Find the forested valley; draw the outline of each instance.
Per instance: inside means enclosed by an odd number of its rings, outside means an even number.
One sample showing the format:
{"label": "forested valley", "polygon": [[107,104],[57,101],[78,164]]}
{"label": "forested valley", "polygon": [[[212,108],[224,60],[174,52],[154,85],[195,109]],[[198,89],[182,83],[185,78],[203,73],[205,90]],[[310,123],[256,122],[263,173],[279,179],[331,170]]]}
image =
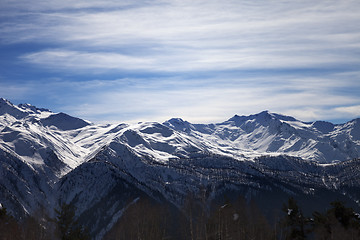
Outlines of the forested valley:
{"label": "forested valley", "polygon": [[[188,196],[183,206],[180,210],[169,204],[158,202],[152,199],[140,198],[130,201],[120,218],[104,236],[103,240],[134,239],[142,239],[147,240],[164,239],[219,240],[226,239],[249,240],[254,239],[258,240],[275,239],[281,240],[296,239],[341,239],[360,239],[360,215],[340,201],[331,202],[326,211],[314,211],[311,215],[306,216],[294,197],[290,197],[283,205],[276,216],[266,217],[254,201],[247,201],[242,196],[233,201],[225,200],[210,205],[192,196]],[[46,240],[50,239],[73,240],[84,240],[91,239],[88,228],[77,221],[74,206],[67,204],[62,204],[56,211],[56,217],[50,218],[44,211],[39,210],[36,214],[17,221],[8,213],[5,206],[0,207],[0,240]]]}

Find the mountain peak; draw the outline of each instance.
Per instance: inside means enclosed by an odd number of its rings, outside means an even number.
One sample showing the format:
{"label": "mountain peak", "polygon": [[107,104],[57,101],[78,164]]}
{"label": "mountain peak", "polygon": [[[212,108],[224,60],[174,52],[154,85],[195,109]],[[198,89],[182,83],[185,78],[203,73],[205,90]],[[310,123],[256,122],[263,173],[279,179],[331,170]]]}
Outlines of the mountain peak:
{"label": "mountain peak", "polygon": [[19,108],[11,103],[11,102],[6,99],[2,98],[0,98],[0,115],[8,114],[18,119],[22,118],[28,115],[27,113],[23,111]]}
{"label": "mountain peak", "polygon": [[237,122],[242,120],[259,119],[257,120],[266,119],[276,119],[284,121],[299,121],[293,117],[275,113],[270,112],[269,110],[266,110],[259,113],[246,116],[242,115],[244,116],[235,115],[227,121],[233,121]]}
{"label": "mountain peak", "polygon": [[254,116],[261,117],[272,118],[273,116],[273,115],[269,110],[265,110],[259,113],[254,115]]}
{"label": "mountain peak", "polygon": [[193,127],[192,124],[187,121],[182,120],[184,119],[178,118],[171,118],[171,119],[163,123],[165,125],[173,129],[181,131],[189,131],[194,128]]}
{"label": "mountain peak", "polygon": [[263,111],[257,114],[262,115],[271,115],[271,112],[269,110],[265,110]]}
{"label": "mountain peak", "polygon": [[284,121],[298,121],[298,120],[291,116],[289,116],[281,114],[271,112],[268,110],[264,110],[266,111],[263,111],[259,113],[254,115],[254,116],[270,118],[273,118]]}
{"label": "mountain peak", "polygon": [[171,119],[167,121],[171,122],[182,123],[187,122],[185,121],[181,118],[171,118]]}
{"label": "mountain peak", "polygon": [[8,100],[4,98],[0,98],[0,115],[8,114],[16,118],[16,119],[20,119],[28,116],[34,114],[49,113],[49,114],[53,113],[49,110],[44,108],[37,108],[37,107],[27,103],[23,104],[15,105]]}
{"label": "mountain peak", "polygon": [[227,121],[238,123],[244,121],[255,119],[261,120],[262,119],[270,119],[274,117],[272,113],[271,113],[267,110],[266,110],[259,113],[246,116],[242,115],[242,116],[237,115],[237,114],[235,115]]}
{"label": "mountain peak", "polygon": [[30,111],[36,113],[44,112],[48,112],[50,113],[52,112],[48,109],[42,108],[37,108],[37,107],[32,105],[28,103],[24,103],[26,104],[19,104],[18,107],[26,111]]}
{"label": "mountain peak", "polygon": [[0,106],[5,105],[13,106],[13,104],[11,102],[4,98],[0,98]]}
{"label": "mountain peak", "polygon": [[89,123],[79,118],[73,117],[64,113],[60,113],[54,114],[46,118],[41,120],[41,121],[44,126],[54,126],[63,131],[72,130],[84,127],[90,125]]}
{"label": "mountain peak", "polygon": [[191,124],[189,122],[184,120],[181,118],[172,118],[164,122],[165,125],[171,125],[175,127],[176,126],[184,126],[186,125],[187,126]]}

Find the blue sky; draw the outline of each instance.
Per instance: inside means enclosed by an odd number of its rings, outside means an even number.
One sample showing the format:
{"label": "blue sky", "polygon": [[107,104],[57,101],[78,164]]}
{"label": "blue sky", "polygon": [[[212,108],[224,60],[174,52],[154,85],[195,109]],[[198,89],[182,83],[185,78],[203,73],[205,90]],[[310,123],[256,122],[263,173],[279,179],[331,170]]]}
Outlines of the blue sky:
{"label": "blue sky", "polygon": [[265,110],[290,115],[305,121],[328,120],[336,123],[360,117],[360,1],[289,1],[202,0],[106,1],[20,1],[0,0],[0,96],[8,99],[14,103],[29,103],[58,112],[63,112],[95,122],[164,121],[172,117],[180,117],[194,123],[222,122],[235,114],[246,115]]}

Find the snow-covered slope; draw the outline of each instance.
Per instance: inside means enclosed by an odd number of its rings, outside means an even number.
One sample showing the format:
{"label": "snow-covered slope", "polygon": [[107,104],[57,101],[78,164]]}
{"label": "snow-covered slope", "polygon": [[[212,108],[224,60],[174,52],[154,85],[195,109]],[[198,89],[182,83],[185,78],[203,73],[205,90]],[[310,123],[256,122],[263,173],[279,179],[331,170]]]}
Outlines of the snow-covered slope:
{"label": "snow-covered slope", "polygon": [[[274,191],[289,194],[312,194],[316,192],[333,191],[348,195],[355,200],[360,199],[352,190],[360,187],[357,177],[358,161],[352,159],[360,158],[360,120],[356,119],[343,124],[336,125],[323,121],[303,122],[291,117],[265,111],[254,115],[246,116],[235,116],[224,122],[215,124],[193,124],[178,118],[171,119],[163,123],[151,122],[132,124],[103,124],[99,125],[61,113],[54,113],[49,110],[37,108],[29,104],[14,105],[5,99],[0,99],[0,201],[16,216],[33,212],[41,206],[45,207],[50,213],[59,202],[73,203],[77,208],[77,215],[93,229],[93,236],[100,238],[109,227],[120,217],[126,202],[131,202],[142,194],[161,201],[167,201],[176,206],[181,206],[185,197],[189,192],[194,194],[206,189],[209,202],[230,189],[246,196],[255,196]],[[103,215],[93,209],[103,208]],[[91,217],[104,220],[93,221]],[[99,203],[106,201],[106,206]]]}
{"label": "snow-covered slope", "polygon": [[0,201],[10,206],[8,210],[18,217],[25,213],[31,213],[41,206],[51,209],[57,204],[53,198],[54,194],[54,187],[56,182],[67,173],[89,159],[103,146],[107,144],[107,139],[115,134],[119,126],[111,125],[93,125],[83,120],[61,113],[57,114],[45,109],[40,109],[28,104],[23,104],[16,106],[4,99],[0,99],[0,162],[1,166],[0,183]]}
{"label": "snow-covered slope", "polygon": [[26,163],[34,168],[38,168],[45,165],[44,161],[47,150],[53,151],[65,166],[57,174],[63,175],[83,162],[90,159],[101,148],[112,142],[119,142],[128,146],[140,156],[147,156],[161,162],[165,162],[172,158],[189,157],[196,153],[205,152],[231,157],[240,160],[251,160],[255,157],[266,155],[289,155],[321,163],[327,163],[349,160],[360,156],[360,120],[356,119],[344,124],[336,125],[326,122],[305,123],[290,117],[272,113],[265,111],[258,114],[247,116],[240,116],[236,115],[223,123],[213,124],[194,124],[178,119],[172,119],[161,124],[153,122],[128,125],[124,124],[116,125],[95,125],[81,119],[70,116],[64,113],[53,113],[46,109],[40,109],[28,104],[23,104],[16,106],[4,99],[0,99],[0,144],[6,150],[22,159]]}
{"label": "snow-covered slope", "polygon": [[252,159],[256,156],[285,154],[291,156],[300,157],[306,160],[322,163],[330,163],[336,161],[343,161],[352,159],[360,156],[359,127],[359,120],[354,120],[344,124],[337,125],[327,122],[314,122],[308,123],[300,121],[290,117],[264,111],[258,114],[247,116],[240,116],[236,115],[223,123],[206,125],[200,124],[194,124],[178,119],[171,119],[163,124],[173,129],[187,134],[206,146],[207,149],[218,154],[224,154],[234,157]]}

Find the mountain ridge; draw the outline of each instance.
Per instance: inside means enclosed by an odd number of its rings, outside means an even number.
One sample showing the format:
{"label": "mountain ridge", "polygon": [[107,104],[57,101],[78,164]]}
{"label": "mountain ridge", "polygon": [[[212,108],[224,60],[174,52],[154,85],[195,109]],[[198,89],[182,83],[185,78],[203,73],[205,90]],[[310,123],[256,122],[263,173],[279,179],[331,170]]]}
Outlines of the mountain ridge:
{"label": "mountain ridge", "polygon": [[[54,214],[53,209],[63,202],[74,204],[77,208],[77,216],[93,229],[92,236],[99,240],[104,233],[104,228],[108,229],[122,215],[116,214],[124,210],[126,202],[134,200],[138,196],[146,195],[158,201],[166,201],[180,208],[188,193],[196,194],[204,188],[208,190],[208,202],[229,191],[236,192],[247,197],[260,199],[265,193],[280,192],[285,196],[295,194],[310,196],[316,196],[325,192],[337,196],[345,194],[349,201],[358,201],[360,197],[356,190],[360,188],[360,182],[356,180],[359,161],[353,159],[360,159],[360,122],[356,119],[343,124],[333,124],[323,121],[303,122],[291,117],[265,111],[248,116],[235,115],[222,123],[208,124],[193,124],[178,118],[170,119],[162,123],[150,122],[131,124],[96,124],[62,113],[56,113],[27,104],[16,106],[4,99],[0,99],[0,201],[16,217],[34,213],[40,206],[44,207],[50,214]],[[105,216],[90,211],[102,201],[108,201],[106,206],[113,205],[112,211],[104,208]],[[84,216],[108,219],[101,224]],[[118,193],[116,189],[124,189],[123,195]]]}

